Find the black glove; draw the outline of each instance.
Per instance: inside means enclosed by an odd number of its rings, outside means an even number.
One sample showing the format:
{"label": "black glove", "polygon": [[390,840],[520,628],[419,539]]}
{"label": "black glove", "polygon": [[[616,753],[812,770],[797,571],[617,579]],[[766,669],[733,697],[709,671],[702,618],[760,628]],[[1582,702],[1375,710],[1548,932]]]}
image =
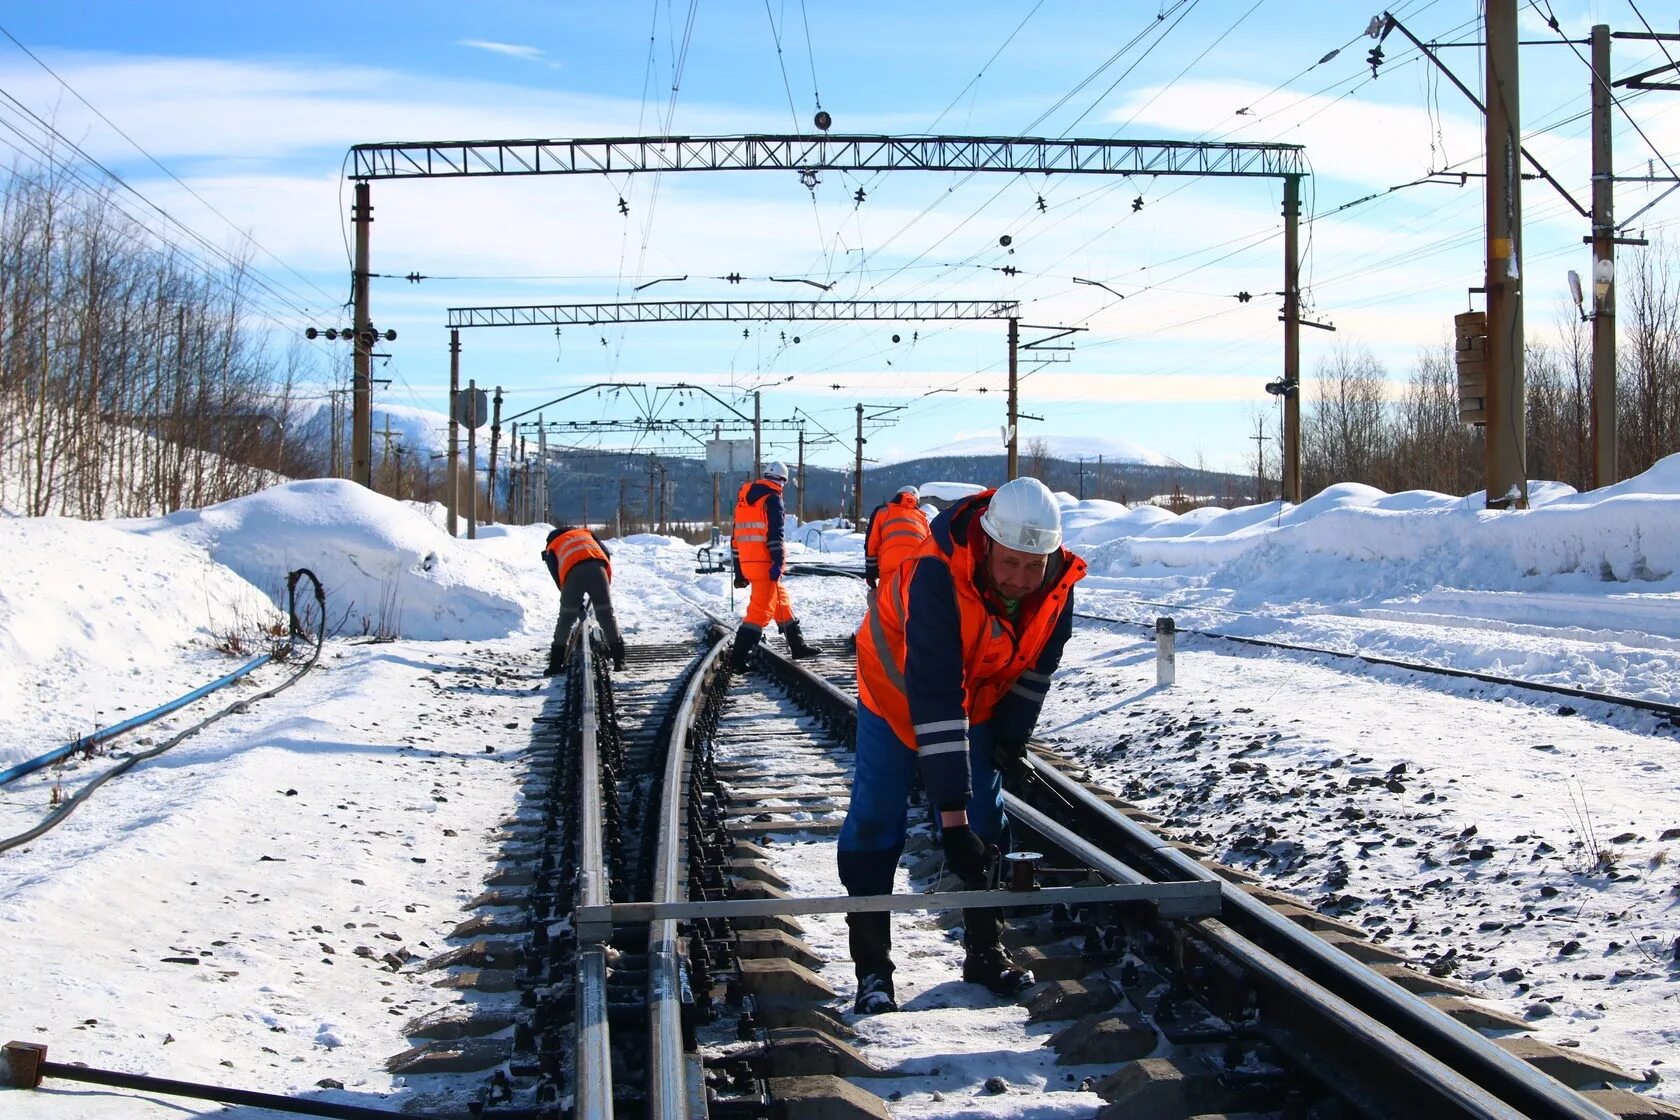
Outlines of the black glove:
{"label": "black glove", "polygon": [[780,582],[783,572],[781,562],[774,562],[771,567],[769,577],[772,582]]}
{"label": "black glove", "polygon": [[749,585],[749,581],[744,575],[736,574],[733,579],[733,586],[737,589],[746,589]]}
{"label": "black glove", "polygon": [[942,828],[942,844],[946,858],[947,867],[970,887],[980,889],[985,886],[990,858],[995,853],[995,849],[981,840],[967,825],[947,825]]}
{"label": "black glove", "polygon": [[871,590],[875,589],[877,585],[877,580],[875,577],[867,576],[865,578],[867,587]]}
{"label": "black glove", "polygon": [[1007,780],[1021,780],[1026,778],[1030,772],[1030,765],[1027,760],[1027,746],[1025,740],[1015,740],[1000,738],[993,743],[992,757],[995,768]]}

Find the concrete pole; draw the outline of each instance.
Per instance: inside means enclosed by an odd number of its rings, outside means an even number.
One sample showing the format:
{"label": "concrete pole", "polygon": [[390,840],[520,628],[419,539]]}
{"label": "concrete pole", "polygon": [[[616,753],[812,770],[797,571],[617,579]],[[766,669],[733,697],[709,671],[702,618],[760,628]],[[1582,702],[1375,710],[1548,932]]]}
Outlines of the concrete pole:
{"label": "concrete pole", "polygon": [[497,488],[497,465],[501,408],[503,401],[502,389],[498,384],[493,400],[493,415],[491,428],[487,493],[487,501],[488,511],[487,522],[494,523],[496,518]]}
{"label": "concrete pole", "polygon": [[458,472],[459,446],[458,404],[459,394],[459,365],[460,345],[458,328],[450,331],[450,366],[448,446],[447,470],[446,530],[454,538],[458,532],[459,477]]}
{"label": "concrete pole", "polygon": [[802,427],[798,432],[798,456],[797,479],[798,490],[797,505],[797,521],[802,525],[805,521],[805,435]]}
{"label": "concrete pole", "polygon": [[467,410],[467,455],[466,468],[468,497],[467,501],[468,539],[476,539],[477,517],[476,431],[480,419],[477,414],[477,393],[475,380],[469,380],[466,406]]}
{"label": "concrete pole", "polygon": [[535,498],[535,507],[541,511],[541,521],[552,524],[551,496],[548,483],[548,463],[546,451],[546,429],[543,425],[543,417],[539,412],[538,421],[538,461],[534,480],[537,487]]}
{"label": "concrete pole", "polygon": [[1488,509],[1527,508],[1522,280],[1521,193],[1519,134],[1521,117],[1518,91],[1517,0],[1487,0],[1485,9],[1486,41],[1486,120],[1487,218],[1486,288],[1488,341],[1486,454],[1485,461],[1486,505]]}
{"label": "concrete pole", "polygon": [[1610,73],[1610,28],[1606,25],[1596,25],[1591,29],[1592,93],[1591,99],[1593,284],[1591,433],[1592,453],[1592,486],[1597,489],[1618,482],[1616,388],[1616,332],[1614,199]]}
{"label": "concrete pole", "polygon": [[370,258],[369,243],[372,214],[369,183],[362,181],[356,184],[353,209],[353,223],[355,227],[355,270],[353,280],[354,319],[353,362],[352,479],[371,490],[371,364],[372,332],[369,306],[369,286]]}
{"label": "concrete pole", "polygon": [[[712,476],[712,516],[711,521],[714,528],[721,525],[720,516],[720,495],[723,477],[715,472]],[[721,439],[721,426],[714,426],[714,441]]]}
{"label": "concrete pole", "polygon": [[863,433],[863,420],[864,406],[860,402],[856,407],[856,432],[853,507],[852,517],[854,528],[862,523],[862,483],[864,438]]}
{"label": "concrete pole", "polygon": [[1007,442],[1007,480],[1014,480],[1018,475],[1018,360],[1019,320],[1011,316],[1008,320]]}
{"label": "concrete pole", "polygon": [[1301,462],[1300,311],[1299,251],[1300,175],[1287,175],[1285,179],[1283,211],[1285,222],[1284,305],[1284,443],[1281,468],[1282,500],[1298,505],[1302,501]]}

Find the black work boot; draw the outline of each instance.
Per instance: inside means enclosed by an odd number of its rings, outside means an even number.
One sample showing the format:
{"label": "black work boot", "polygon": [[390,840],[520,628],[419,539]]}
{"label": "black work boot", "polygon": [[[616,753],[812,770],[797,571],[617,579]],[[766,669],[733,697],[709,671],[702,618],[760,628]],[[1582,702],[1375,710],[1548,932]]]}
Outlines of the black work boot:
{"label": "black work boot", "polygon": [[1015,964],[1000,945],[994,944],[983,948],[970,948],[964,962],[963,977],[965,981],[981,984],[998,996],[1017,997],[1036,982],[1032,972]]}
{"label": "black work boot", "polygon": [[557,646],[550,648],[543,676],[551,676],[563,675],[566,669],[563,649]]}
{"label": "black work boot", "polygon": [[816,658],[822,655],[820,650],[806,642],[803,637],[800,622],[795,619],[781,626],[781,631],[788,643],[791,657],[796,660]]}
{"label": "black work boot", "polygon": [[730,651],[729,668],[731,673],[738,676],[745,673],[750,665],[752,656],[762,637],[762,628],[742,624],[737,631]]}
{"label": "black work boot", "polygon": [[898,1011],[892,977],[894,966],[890,956],[891,941],[890,914],[885,911],[847,914],[849,946],[858,979],[858,986],[853,1012],[860,1015]]}
{"label": "black work boot", "polygon": [[625,670],[626,664],[626,652],[625,645],[621,639],[613,646],[612,653],[613,666],[615,670],[621,672]]}

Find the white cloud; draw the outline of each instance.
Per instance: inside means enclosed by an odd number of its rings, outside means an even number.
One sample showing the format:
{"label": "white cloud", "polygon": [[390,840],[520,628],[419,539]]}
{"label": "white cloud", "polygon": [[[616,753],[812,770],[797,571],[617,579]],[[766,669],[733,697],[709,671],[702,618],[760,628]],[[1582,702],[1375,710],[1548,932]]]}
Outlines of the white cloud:
{"label": "white cloud", "polygon": [[557,64],[547,61],[541,49],[533,46],[510,44],[484,40],[469,40],[457,40],[456,45],[535,62],[542,62],[553,68],[558,68]]}

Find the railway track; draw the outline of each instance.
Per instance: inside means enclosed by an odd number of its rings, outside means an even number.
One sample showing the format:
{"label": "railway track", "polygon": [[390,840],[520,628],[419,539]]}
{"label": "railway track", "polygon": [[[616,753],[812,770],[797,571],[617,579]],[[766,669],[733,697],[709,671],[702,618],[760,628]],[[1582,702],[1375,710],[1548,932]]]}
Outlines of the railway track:
{"label": "railway track", "polygon": [[[519,991],[511,1057],[482,1090],[476,1108],[484,1117],[731,1117],[997,1114],[1184,1116],[1237,1112],[1297,1116],[1605,1117],[1663,1114],[1661,1104],[1608,1085],[1630,1076],[1590,1057],[1514,1035],[1525,1023],[1470,1002],[1468,988],[1408,965],[1355,928],[1316,913],[1149,831],[1150,817],[1095,788],[1045,744],[1034,744],[1030,781],[1006,794],[1017,845],[1044,853],[1046,888],[1016,893],[1005,939],[1041,980],[1020,1005],[998,1003],[952,982],[909,994],[896,1015],[856,1018],[832,848],[849,792],[852,660],[846,642],[824,643],[822,657],[797,665],[762,647],[751,673],[731,679],[723,667],[726,631],[714,624],[697,643],[631,649],[628,672],[610,675],[592,643],[577,642],[554,719],[553,756],[539,765],[544,808],[525,815],[526,915],[503,952]],[[903,953],[957,958],[950,932],[961,896],[923,830],[914,830],[907,862],[921,897],[895,896]]]}

